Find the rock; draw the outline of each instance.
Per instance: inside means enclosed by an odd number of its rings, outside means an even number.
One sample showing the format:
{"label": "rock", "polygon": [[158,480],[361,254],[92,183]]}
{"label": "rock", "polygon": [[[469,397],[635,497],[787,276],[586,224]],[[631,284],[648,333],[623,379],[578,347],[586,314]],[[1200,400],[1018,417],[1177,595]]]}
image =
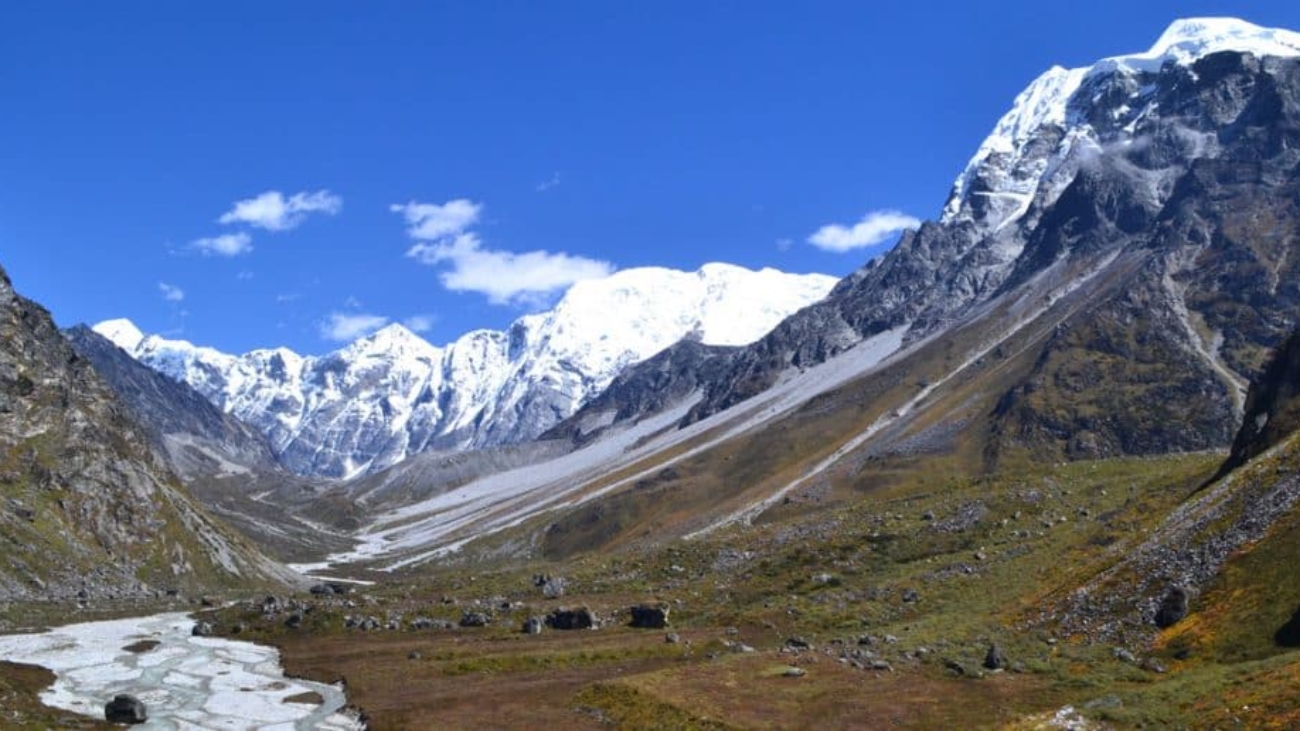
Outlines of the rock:
{"label": "rock", "polygon": [[630,626],[634,628],[657,629],[662,629],[668,626],[669,606],[637,605],[630,608],[631,619]]}
{"label": "rock", "polygon": [[680,636],[676,633],[669,633],[665,635],[665,642],[669,644],[676,644],[680,642]]}
{"label": "rock", "polygon": [[802,637],[798,636],[794,636],[787,639],[785,643],[785,647],[797,650],[808,649],[812,649],[811,643]]}
{"label": "rock", "polygon": [[889,672],[893,672],[893,668],[886,660],[877,659],[870,662],[870,668],[873,670]]}
{"label": "rock", "polygon": [[309,590],[312,595],[332,595],[335,593],[332,587],[326,583],[321,583],[311,586]]}
{"label": "rock", "polygon": [[207,637],[212,635],[214,630],[213,626],[209,623],[205,621],[199,621],[192,627],[191,634],[192,636],[201,637]]}
{"label": "rock", "polygon": [[902,591],[902,601],[906,603],[917,603],[920,599],[919,594],[915,589],[909,588]]}
{"label": "rock", "polygon": [[798,667],[790,667],[781,674],[785,677],[802,677],[808,673],[804,668]]}
{"label": "rock", "polygon": [[242,622],[238,622],[231,627],[230,631],[232,635],[240,634],[246,629],[246,625]]}
{"label": "rock", "polygon": [[983,663],[983,667],[990,670],[1005,670],[1008,666],[1008,661],[1004,653],[998,645],[995,643],[990,645],[984,658]]}
{"label": "rock", "polygon": [[534,616],[529,618],[523,623],[522,632],[531,635],[541,634],[545,623],[543,618]]}
{"label": "rock", "polygon": [[1168,591],[1162,600],[1154,618],[1155,624],[1162,629],[1169,627],[1183,619],[1188,614],[1189,592],[1185,587],[1174,585]]}
{"label": "rock", "polygon": [[104,711],[106,720],[110,723],[123,724],[138,724],[146,722],[148,718],[147,710],[144,704],[136,698],[128,694],[118,694],[109,702],[105,706]]}
{"label": "rock", "polygon": [[936,516],[933,511],[927,511],[922,514],[921,518],[925,521],[934,521]]}
{"label": "rock", "polygon": [[303,618],[302,613],[294,612],[284,621],[284,626],[291,629],[296,629],[302,627]]}
{"label": "rock", "polygon": [[408,660],[418,660],[422,659],[422,655],[419,651],[413,650],[408,653]]}
{"label": "rock", "polygon": [[1117,647],[1113,649],[1112,654],[1115,659],[1128,664],[1137,664],[1137,658],[1128,649],[1121,647]]}
{"label": "rock", "polygon": [[1142,669],[1146,671],[1158,674],[1162,674],[1166,672],[1166,667],[1156,659],[1151,657],[1148,657],[1143,659],[1139,666]]}
{"label": "rock", "polygon": [[944,667],[958,675],[966,675],[966,668],[958,661],[950,659],[944,659]]}
{"label": "rock", "polygon": [[545,624],[553,629],[560,630],[590,629],[598,627],[598,620],[592,611],[586,607],[575,609],[559,608],[546,615]]}
{"label": "rock", "polygon": [[459,624],[462,627],[483,627],[491,624],[491,618],[486,612],[472,611],[467,611],[462,614]]}

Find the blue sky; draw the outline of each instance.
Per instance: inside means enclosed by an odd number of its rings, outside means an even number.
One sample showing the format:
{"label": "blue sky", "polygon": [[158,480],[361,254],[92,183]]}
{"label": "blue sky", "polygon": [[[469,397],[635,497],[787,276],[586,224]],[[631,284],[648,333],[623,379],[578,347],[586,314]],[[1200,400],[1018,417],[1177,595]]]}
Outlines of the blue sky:
{"label": "blue sky", "polygon": [[[0,257],[21,292],[47,306],[62,325],[128,316],[143,328],[233,352],[278,345],[317,354],[381,322],[406,322],[437,344],[477,327],[497,328],[550,301],[574,278],[648,264],[692,270],[709,261],[844,275],[894,241],[855,247],[910,220],[936,218],[955,176],[1022,87],[1051,65],[1082,66],[1104,56],[1146,50],[1174,17],[1233,14],[1259,24],[1300,29],[1300,2],[1092,2],[1084,12],[1067,3],[667,2],[15,2],[0,3]],[[854,235],[838,229],[891,210]]]}

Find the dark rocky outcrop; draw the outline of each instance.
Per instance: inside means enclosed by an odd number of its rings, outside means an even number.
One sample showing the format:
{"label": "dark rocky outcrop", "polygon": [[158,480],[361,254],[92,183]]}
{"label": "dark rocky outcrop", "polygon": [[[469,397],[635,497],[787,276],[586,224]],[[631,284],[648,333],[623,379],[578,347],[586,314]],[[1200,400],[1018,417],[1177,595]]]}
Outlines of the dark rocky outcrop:
{"label": "dark rocky outcrop", "polygon": [[1286,623],[1279,628],[1274,635],[1274,641],[1278,646],[1291,648],[1300,647],[1300,608],[1297,608]]}
{"label": "dark rocky outcrop", "polygon": [[1264,371],[1252,385],[1246,403],[1242,425],[1235,438],[1230,455],[1221,468],[1218,477],[1225,475],[1271,447],[1300,428],[1300,331],[1291,334],[1276,350]]}

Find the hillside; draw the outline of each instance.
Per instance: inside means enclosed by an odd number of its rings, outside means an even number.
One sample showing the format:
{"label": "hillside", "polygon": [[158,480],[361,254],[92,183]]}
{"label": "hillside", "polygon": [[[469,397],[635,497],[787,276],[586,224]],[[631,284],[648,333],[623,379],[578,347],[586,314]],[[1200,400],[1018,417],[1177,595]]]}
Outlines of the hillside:
{"label": "hillside", "polygon": [[192,499],[150,446],[151,442],[91,366],[68,346],[45,310],[15,293],[6,273],[0,270],[0,449],[0,488],[4,502],[0,517],[0,535],[5,539],[7,560],[0,570],[0,596],[6,601],[94,601],[126,598],[155,599],[180,590],[194,594],[234,586],[277,586],[292,580],[290,572],[263,557],[252,545],[215,520]]}

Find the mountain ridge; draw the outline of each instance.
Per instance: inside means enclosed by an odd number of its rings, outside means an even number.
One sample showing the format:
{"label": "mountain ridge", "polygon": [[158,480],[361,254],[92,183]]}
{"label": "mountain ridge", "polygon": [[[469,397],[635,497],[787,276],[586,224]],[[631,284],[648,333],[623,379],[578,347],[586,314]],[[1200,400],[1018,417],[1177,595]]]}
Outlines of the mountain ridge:
{"label": "mountain ridge", "polygon": [[283,348],[258,350],[239,356],[143,333],[127,320],[109,320],[92,328],[150,367],[191,385],[213,403],[263,432],[283,465],[300,474],[341,478],[376,471],[422,451],[454,451],[522,441],[537,436],[605,387],[623,369],[684,338],[717,345],[739,345],[757,338],[787,314],[822,297],[836,280],[824,275],[789,275],[773,269],[753,270],[714,262],[693,273],[652,267],[619,271],[607,278],[576,283],[551,311],[522,316],[505,331],[475,330],[439,349],[399,324],[392,324],[323,356],[302,356]]}

